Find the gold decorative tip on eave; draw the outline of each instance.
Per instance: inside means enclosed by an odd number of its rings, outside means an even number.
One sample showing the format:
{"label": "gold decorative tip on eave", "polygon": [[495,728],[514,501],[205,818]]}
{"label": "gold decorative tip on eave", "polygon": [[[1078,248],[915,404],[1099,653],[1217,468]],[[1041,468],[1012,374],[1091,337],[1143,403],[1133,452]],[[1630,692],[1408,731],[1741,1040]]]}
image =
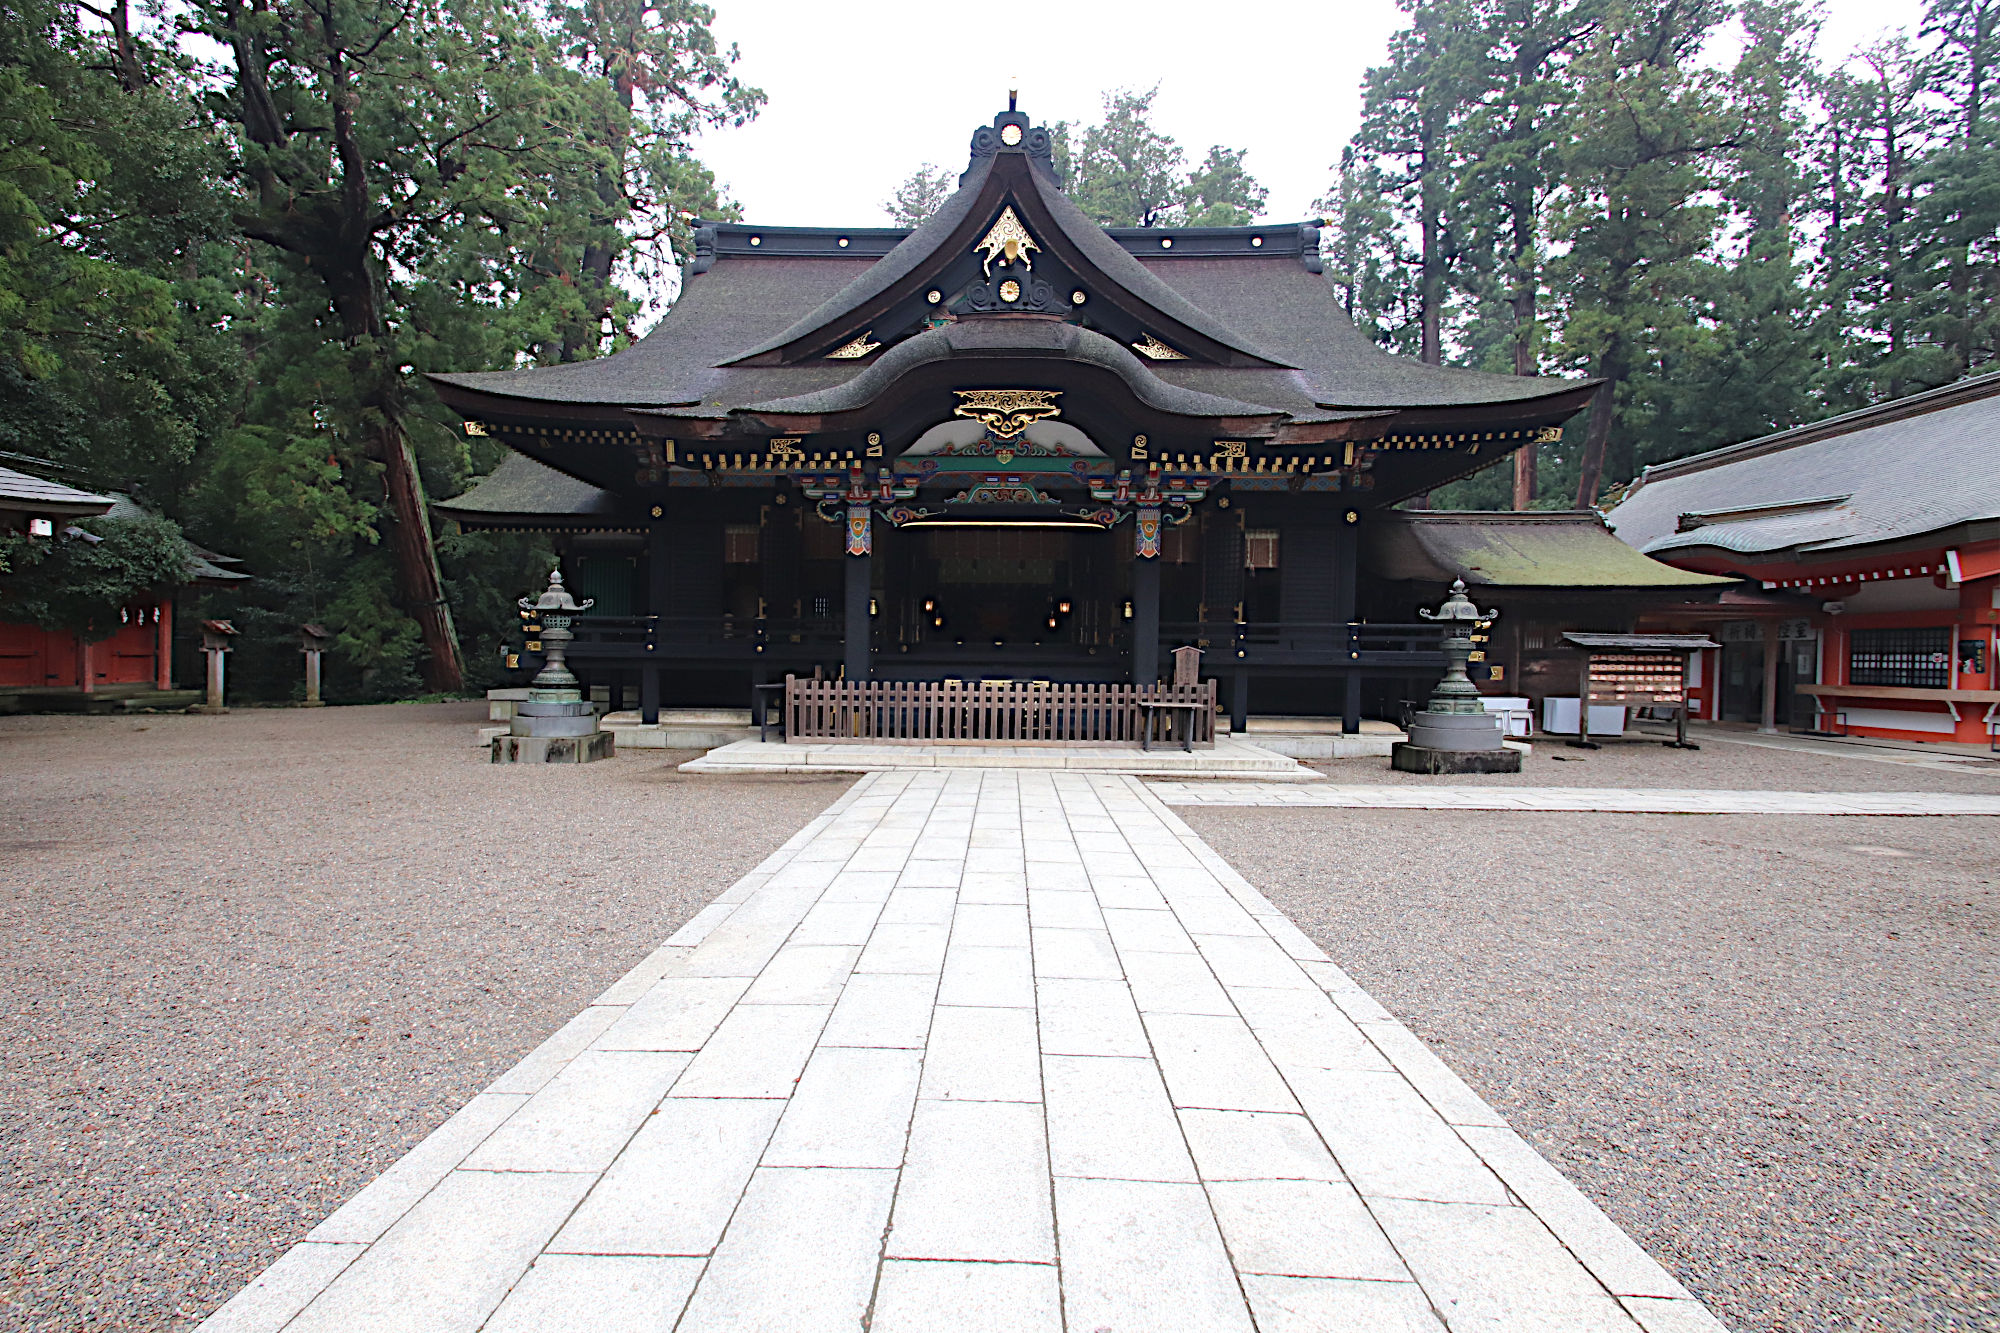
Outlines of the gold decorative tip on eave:
{"label": "gold decorative tip on eave", "polygon": [[997,258],[1004,257],[1006,263],[1022,262],[1032,271],[1031,253],[1040,249],[1009,204],[983,239],[974,246],[975,250],[984,252],[984,274],[990,278],[992,266]]}
{"label": "gold decorative tip on eave", "polygon": [[1552,426],[1543,428],[1533,432],[1529,437],[1532,443],[1559,443],[1563,436],[1563,428],[1559,426]]}
{"label": "gold decorative tip on eave", "polygon": [[883,344],[869,340],[873,330],[869,330],[846,344],[826,354],[826,359],[859,359],[878,349]]}
{"label": "gold decorative tip on eave", "polygon": [[469,419],[464,422],[464,431],[467,436],[474,437],[484,437],[488,435],[488,430],[484,422]]}
{"label": "gold decorative tip on eave", "polygon": [[1147,358],[1158,361],[1180,360],[1187,359],[1185,354],[1161,342],[1148,332],[1140,342],[1132,344],[1133,349]]}

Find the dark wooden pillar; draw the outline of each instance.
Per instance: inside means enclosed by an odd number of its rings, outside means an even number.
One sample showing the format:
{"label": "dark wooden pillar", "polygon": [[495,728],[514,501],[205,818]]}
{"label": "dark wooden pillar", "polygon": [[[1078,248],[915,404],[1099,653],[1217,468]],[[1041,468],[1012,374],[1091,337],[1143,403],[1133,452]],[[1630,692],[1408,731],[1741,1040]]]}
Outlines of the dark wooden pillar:
{"label": "dark wooden pillar", "polygon": [[1243,598],[1244,580],[1244,533],[1239,510],[1218,508],[1207,511],[1203,518],[1203,621],[1212,635],[1223,631],[1219,627],[1235,625]]}
{"label": "dark wooden pillar", "polygon": [[1247,729],[1247,709],[1250,679],[1247,670],[1239,669],[1233,673],[1231,689],[1231,725],[1232,735],[1241,740]]}
{"label": "dark wooden pillar", "polygon": [[1778,730],[1776,716],[1780,676],[1781,654],[1783,645],[1779,637],[1780,625],[1775,619],[1764,621],[1762,626],[1763,648],[1761,709],[1758,729],[1760,733],[1775,734]]}
{"label": "dark wooden pillar", "polygon": [[763,614],[771,619],[789,622],[799,617],[799,568],[802,557],[801,514],[792,492],[784,490],[779,497],[784,503],[775,502],[764,510],[760,535],[760,595],[763,602]]}
{"label": "dark wooden pillar", "polygon": [[[1360,512],[1349,508],[1343,514],[1334,542],[1334,586],[1333,609],[1335,623],[1351,626],[1356,619]],[[1350,629],[1343,637],[1349,665],[1344,681],[1342,708],[1343,733],[1351,736],[1359,733],[1362,678],[1358,662],[1358,647]]]}
{"label": "dark wooden pillar", "polygon": [[872,625],[870,614],[872,571],[872,515],[867,505],[849,507],[846,552],[844,558],[844,672],[848,680],[866,680],[870,677]]}
{"label": "dark wooden pillar", "polygon": [[[672,577],[672,564],[666,498],[663,494],[650,510],[646,536],[645,614],[656,618],[669,615],[669,600]],[[658,658],[664,637],[662,624],[656,619],[647,640],[650,653],[640,668],[641,702],[641,721],[648,725],[658,724],[661,700],[661,670]]]}
{"label": "dark wooden pillar", "polygon": [[1132,667],[1134,684],[1153,685],[1159,678],[1160,630],[1160,560],[1155,557],[1135,557],[1132,570],[1133,632]]}

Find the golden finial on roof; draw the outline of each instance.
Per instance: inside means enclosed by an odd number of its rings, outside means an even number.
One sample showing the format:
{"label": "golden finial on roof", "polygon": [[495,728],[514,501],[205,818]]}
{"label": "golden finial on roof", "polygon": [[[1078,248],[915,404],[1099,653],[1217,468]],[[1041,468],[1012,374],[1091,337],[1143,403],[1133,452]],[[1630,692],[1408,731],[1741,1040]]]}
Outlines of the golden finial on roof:
{"label": "golden finial on roof", "polygon": [[972,248],[985,252],[984,268],[986,276],[990,277],[992,264],[1003,255],[1007,263],[1024,262],[1028,269],[1033,269],[1030,253],[1040,249],[1009,204],[983,239]]}

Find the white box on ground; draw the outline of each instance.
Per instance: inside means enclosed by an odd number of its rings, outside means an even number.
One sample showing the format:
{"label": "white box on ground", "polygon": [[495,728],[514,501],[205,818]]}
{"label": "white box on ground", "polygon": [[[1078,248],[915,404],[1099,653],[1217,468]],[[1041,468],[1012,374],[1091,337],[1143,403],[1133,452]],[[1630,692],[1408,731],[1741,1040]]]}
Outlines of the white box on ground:
{"label": "white box on ground", "polygon": [[1531,736],[1533,731],[1533,714],[1531,701],[1527,697],[1488,696],[1481,699],[1485,710],[1498,718],[1500,727],[1505,737],[1518,739]]}
{"label": "white box on ground", "polygon": [[[1579,731],[1579,717],[1582,707],[1581,698],[1544,698],[1542,728],[1547,733],[1576,735]],[[1627,709],[1622,705],[1591,705],[1588,714],[1589,734],[1593,736],[1618,736],[1624,733]]]}

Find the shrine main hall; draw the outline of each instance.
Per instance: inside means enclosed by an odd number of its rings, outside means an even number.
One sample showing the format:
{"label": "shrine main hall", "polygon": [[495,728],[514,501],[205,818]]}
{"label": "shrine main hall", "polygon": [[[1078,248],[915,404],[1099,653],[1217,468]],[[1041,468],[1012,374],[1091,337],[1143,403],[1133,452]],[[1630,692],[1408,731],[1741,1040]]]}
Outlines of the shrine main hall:
{"label": "shrine main hall", "polygon": [[646,722],[665,704],[743,704],[753,684],[793,674],[898,680],[1156,681],[1172,647],[1202,646],[1202,673],[1231,683],[1231,709],[1342,714],[1348,727],[1442,667],[1435,630],[1419,624],[1405,583],[1364,573],[1364,540],[1390,509],[1555,433],[1591,398],[1594,382],[1499,375],[1436,366],[1383,352],[1353,325],[1323,270],[1316,224],[1197,228],[1101,228],[1062,193],[1048,132],[1012,108],[976,130],[958,191],[915,230],[699,223],[680,298],[649,336],[611,357],[543,368],[433,376],[444,402],[514,452],[493,474],[437,511],[465,527],[553,533],[572,588],[596,604],[578,626],[569,661],[589,681],[638,690]]}

